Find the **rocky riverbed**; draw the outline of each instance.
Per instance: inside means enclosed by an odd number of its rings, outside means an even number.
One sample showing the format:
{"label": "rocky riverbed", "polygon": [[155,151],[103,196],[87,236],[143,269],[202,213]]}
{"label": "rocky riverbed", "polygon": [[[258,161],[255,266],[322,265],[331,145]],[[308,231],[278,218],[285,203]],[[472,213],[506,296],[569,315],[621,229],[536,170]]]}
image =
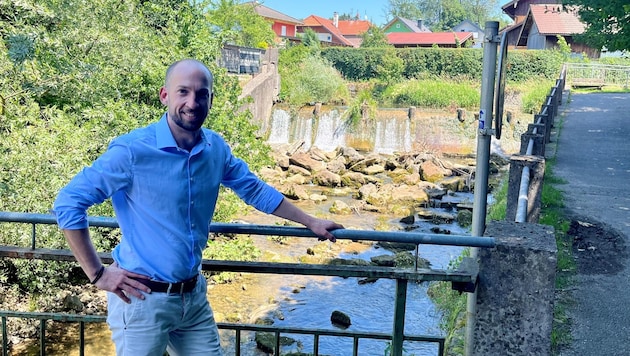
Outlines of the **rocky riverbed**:
{"label": "rocky riverbed", "polygon": [[[362,154],[351,148],[341,147],[331,152],[324,152],[312,146],[307,152],[298,144],[274,147],[275,166],[263,169],[260,176],[306,211],[341,222],[348,228],[371,230],[418,230],[423,223],[432,222],[434,233],[450,233],[449,229],[438,228],[439,224],[455,223],[465,226],[469,223],[472,206],[471,189],[474,185],[475,159],[472,155],[439,155],[422,152],[386,155],[380,154]],[[209,297],[219,322],[253,323],[262,318],[272,315],[279,319],[278,306],[289,295],[300,292],[306,284],[306,277],[294,276],[290,278],[257,274],[240,276],[235,282],[228,284],[209,284]],[[335,244],[302,238],[285,239],[281,245],[264,237],[255,239],[257,247],[264,251],[263,259],[267,261],[289,262],[324,263],[340,255],[353,256],[372,248],[372,243],[341,241]],[[106,311],[105,293],[87,284],[64,291],[36,309],[44,311],[104,315]],[[114,354],[107,327],[103,324],[91,327],[87,334],[86,353],[103,355]],[[76,351],[76,329],[63,327],[50,329],[47,334],[56,340],[48,351],[49,354],[65,354]],[[23,323],[10,332],[15,354],[29,354],[37,349],[37,343],[23,343],[24,338],[36,334],[37,323]],[[271,225],[284,223],[280,219],[254,212],[240,218],[241,222]],[[493,155],[491,173],[497,173],[507,166],[507,160]],[[21,299],[19,294],[9,291],[4,298]],[[226,334],[224,343],[229,344],[233,338]]]}

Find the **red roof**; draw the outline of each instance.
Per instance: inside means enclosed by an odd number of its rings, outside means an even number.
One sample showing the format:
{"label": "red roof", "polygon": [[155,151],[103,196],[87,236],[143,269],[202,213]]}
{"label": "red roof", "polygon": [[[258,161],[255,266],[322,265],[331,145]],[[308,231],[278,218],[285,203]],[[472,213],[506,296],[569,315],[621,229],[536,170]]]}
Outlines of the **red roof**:
{"label": "red roof", "polygon": [[557,34],[562,35],[570,35],[583,33],[585,29],[585,24],[580,21],[576,12],[563,7],[562,5],[554,4],[538,4],[534,5],[530,5],[530,13],[537,27],[540,34],[545,35],[553,35]]}
{"label": "red roof", "polygon": [[373,25],[369,21],[365,20],[338,20],[338,28],[341,34],[346,35],[358,36],[368,31],[368,29]]}
{"label": "red roof", "polygon": [[335,27],[332,21],[315,15],[311,15],[303,20],[304,26],[309,27],[323,27],[328,32],[336,39],[335,43],[339,43],[343,44],[347,46],[353,46],[353,43],[344,37],[337,27]]}
{"label": "red roof", "polygon": [[426,32],[414,33],[392,32],[387,34],[389,43],[393,45],[423,45],[430,46],[434,44],[439,45],[456,45],[456,36],[460,44],[473,37],[473,32]]}

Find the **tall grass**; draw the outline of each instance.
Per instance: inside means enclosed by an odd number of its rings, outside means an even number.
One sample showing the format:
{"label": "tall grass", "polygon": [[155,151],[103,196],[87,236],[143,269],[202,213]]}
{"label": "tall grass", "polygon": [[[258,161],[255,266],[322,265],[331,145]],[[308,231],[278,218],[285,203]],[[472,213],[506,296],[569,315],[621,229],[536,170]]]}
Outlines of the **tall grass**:
{"label": "tall grass", "polygon": [[457,107],[468,108],[479,107],[480,99],[479,83],[471,81],[456,81],[452,79],[437,78],[429,79],[411,80],[395,84],[387,88],[382,94],[381,99],[384,105],[395,106],[413,106],[435,108]]}
{"label": "tall grass", "polygon": [[508,86],[512,86],[516,93],[521,93],[521,101],[522,99],[521,109],[524,113],[535,114],[539,113],[542,105],[545,101],[547,96],[550,93],[550,89],[555,85],[554,81],[542,78],[537,78],[535,79],[531,79],[525,82],[517,84],[508,84]]}

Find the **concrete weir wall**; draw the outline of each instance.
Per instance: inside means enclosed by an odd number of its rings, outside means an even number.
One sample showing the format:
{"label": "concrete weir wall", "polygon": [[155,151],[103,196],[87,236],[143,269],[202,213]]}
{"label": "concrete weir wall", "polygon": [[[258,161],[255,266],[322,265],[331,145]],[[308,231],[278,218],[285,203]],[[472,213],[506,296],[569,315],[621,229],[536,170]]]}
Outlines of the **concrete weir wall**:
{"label": "concrete weir wall", "polygon": [[240,110],[245,110],[249,109],[252,113],[254,122],[259,123],[261,127],[260,132],[262,134],[268,131],[269,121],[274,103],[278,98],[280,90],[280,77],[278,73],[277,63],[278,59],[278,49],[268,49],[262,57],[261,71],[244,86],[239,99],[245,99],[249,98],[248,101]]}
{"label": "concrete weir wall", "polygon": [[472,355],[478,356],[495,355],[549,355],[551,351],[551,337],[557,254],[557,250],[553,227],[530,223],[519,223],[508,221],[494,221],[487,226],[485,235],[494,237],[496,241],[496,248],[480,249],[478,255],[480,267],[477,291],[477,309],[472,351]]}

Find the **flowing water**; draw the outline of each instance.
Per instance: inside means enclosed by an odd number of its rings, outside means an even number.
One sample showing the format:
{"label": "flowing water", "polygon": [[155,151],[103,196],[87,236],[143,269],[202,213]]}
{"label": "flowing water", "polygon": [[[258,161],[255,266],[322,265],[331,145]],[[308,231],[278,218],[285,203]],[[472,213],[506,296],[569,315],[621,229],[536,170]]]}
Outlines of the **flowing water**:
{"label": "flowing water", "polygon": [[[262,317],[270,318],[278,326],[336,329],[329,320],[333,310],[339,310],[351,317],[352,323],[348,330],[387,333],[392,332],[395,289],[395,281],[381,279],[373,283],[359,284],[356,278],[286,276],[243,274],[235,283],[224,285],[210,285],[208,295],[218,321],[251,323]],[[350,146],[360,151],[389,154],[417,150],[464,153],[475,152],[476,124],[471,113],[460,122],[453,112],[415,111],[411,118],[407,109],[379,110],[376,120],[362,123],[358,128],[350,128],[343,122],[343,108],[324,108],[316,117],[310,109],[293,113],[279,108],[273,111],[267,140],[272,146],[303,141],[304,150],[314,146],[326,151],[331,151],[340,146]],[[439,325],[440,315],[427,295],[427,284],[410,283],[408,287],[405,326],[406,335],[442,335]],[[330,218],[343,224],[347,228],[372,230],[386,226],[393,232],[402,228],[398,217],[363,212],[348,216],[331,216],[328,211],[333,199],[322,203],[300,202],[296,204],[309,213]],[[289,240],[287,245],[279,245],[264,237],[255,237],[256,245],[265,252],[265,259],[271,261],[294,262],[306,253],[306,249],[320,243],[313,239],[297,238]],[[462,247],[422,245],[419,250],[420,256],[430,261],[433,268],[444,269],[462,253]],[[90,327],[85,354],[115,355],[106,325]],[[373,256],[393,253],[371,245],[339,243],[328,245],[339,257],[369,259]],[[319,351],[325,355],[350,355],[352,348],[352,339],[321,336]],[[364,339],[359,342],[359,355],[383,355],[388,346],[387,342]],[[406,355],[437,355],[437,346],[425,343],[407,342],[404,346]],[[313,352],[312,336],[289,335],[299,342],[283,348],[283,352],[294,351]],[[254,212],[239,218],[244,222],[269,225],[281,223],[279,219]],[[518,150],[519,141],[504,134],[503,140],[492,148],[509,153]],[[255,347],[253,335],[243,335],[242,355],[266,355]],[[78,354],[76,341],[60,342],[49,354]],[[233,354],[233,333],[221,332],[227,356]],[[470,232],[454,224],[438,226],[455,234],[465,235]],[[418,222],[413,228],[425,232],[436,226],[429,222]],[[353,205],[352,191],[343,196],[333,197]],[[34,347],[21,354],[34,354],[38,348]],[[472,194],[461,193],[468,200],[473,201]]]}

